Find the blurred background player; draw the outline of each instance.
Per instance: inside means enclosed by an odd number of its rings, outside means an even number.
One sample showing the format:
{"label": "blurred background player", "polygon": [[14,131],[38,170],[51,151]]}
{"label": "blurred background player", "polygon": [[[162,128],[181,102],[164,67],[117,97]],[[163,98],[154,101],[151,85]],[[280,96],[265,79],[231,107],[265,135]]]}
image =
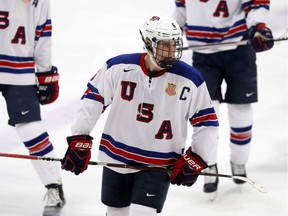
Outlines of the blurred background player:
{"label": "blurred background player", "polygon": [[[228,107],[228,116],[230,127],[230,159],[232,174],[240,176],[247,176],[245,166],[249,157],[252,136],[253,114],[251,103],[257,102],[257,87],[256,52],[268,50],[273,47],[272,32],[266,25],[267,18],[270,4],[270,0],[233,0],[229,1],[221,0],[197,0],[193,1],[175,0],[176,8],[173,16],[184,30],[189,46],[229,42],[236,42],[249,39],[252,46],[225,46],[207,49],[194,50],[192,60],[193,66],[201,72],[207,84],[209,92],[217,114],[219,114],[219,106],[221,102],[226,102]],[[217,190],[218,178],[205,176],[204,192],[214,192]],[[216,163],[208,168],[206,172],[211,172],[218,173],[217,165]],[[223,99],[221,88],[222,81],[225,80],[227,86]],[[239,184],[244,183],[243,181],[233,179],[235,183]]]}
{"label": "blurred background player", "polygon": [[[147,170],[136,170],[106,167],[103,168],[101,201],[107,206],[107,216],[154,216],[161,212],[166,198],[170,183],[178,185],[193,186],[200,172],[207,167],[205,160],[216,152],[217,137],[218,121],[205,83],[201,75],[196,69],[180,60],[183,46],[182,39],[182,32],[178,24],[171,18],[154,16],[146,20],[143,28],[140,32],[147,52],[121,55],[109,59],[90,81],[87,89],[81,100],[81,107],[77,113],[72,128],[72,136],[66,137],[69,146],[62,161],[62,168],[78,175],[86,170],[91,156],[92,140],[91,133],[102,112],[109,106],[109,112],[100,143],[98,156],[100,161],[111,163],[115,163],[144,166],[175,167],[170,175],[166,172]],[[185,142],[187,134],[187,121],[193,126],[192,146],[185,151]]]}
{"label": "blurred background player", "polygon": [[[30,155],[41,156],[54,156],[53,146],[41,120],[40,111],[40,104],[48,104],[53,102],[57,99],[59,90],[58,82],[59,76],[56,67],[52,66],[51,61],[51,38],[52,28],[50,14],[50,4],[49,0],[0,0],[0,7],[0,90],[6,102],[10,125],[14,126],[20,138],[28,150]],[[45,197],[47,201],[43,214],[45,216],[58,216],[62,207],[65,203],[60,173],[60,168],[57,163],[45,162],[34,160],[32,163],[42,182],[47,189]]]}

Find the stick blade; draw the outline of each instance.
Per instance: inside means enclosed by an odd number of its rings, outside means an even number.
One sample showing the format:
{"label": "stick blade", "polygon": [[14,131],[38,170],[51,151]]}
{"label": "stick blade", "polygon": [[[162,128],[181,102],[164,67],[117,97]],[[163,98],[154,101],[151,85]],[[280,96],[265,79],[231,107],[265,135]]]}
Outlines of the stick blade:
{"label": "stick blade", "polygon": [[263,193],[267,193],[266,187],[265,189],[262,185],[261,185],[253,180],[250,179],[245,177],[239,176],[232,176],[233,179],[241,180],[248,183],[260,192]]}

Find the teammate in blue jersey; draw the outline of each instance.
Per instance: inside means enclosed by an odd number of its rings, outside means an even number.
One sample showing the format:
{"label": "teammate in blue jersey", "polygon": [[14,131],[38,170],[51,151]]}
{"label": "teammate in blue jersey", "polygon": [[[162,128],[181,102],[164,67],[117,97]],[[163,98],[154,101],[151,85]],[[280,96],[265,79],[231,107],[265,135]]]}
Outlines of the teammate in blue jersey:
{"label": "teammate in blue jersey", "polygon": [[[50,15],[50,4],[49,0],[0,0],[0,90],[5,99],[9,118],[9,124],[14,126],[20,138],[28,150],[30,155],[41,156],[55,156],[53,146],[49,139],[49,136],[42,122],[40,114],[40,104],[48,104],[53,102],[57,99],[59,90],[58,83],[59,76],[56,67],[52,66],[51,61],[51,35],[52,27]],[[60,167],[55,163],[49,163],[41,161],[31,161],[44,186],[47,188],[46,201],[43,214],[45,216],[58,216],[63,205],[65,204],[60,173]]]}
{"label": "teammate in blue jersey", "polygon": [[[215,156],[216,150],[218,122],[206,85],[200,73],[194,68],[180,60],[183,46],[181,29],[174,19],[167,17],[152,16],[146,21],[143,28],[140,32],[147,52],[120,55],[109,59],[90,81],[87,89],[81,100],[82,105],[76,115],[72,128],[72,136],[67,137],[68,148],[62,162],[62,168],[78,175],[86,169],[91,156],[92,138],[91,133],[101,114],[109,105],[109,114],[103,131],[98,154],[100,162],[134,165],[146,167],[174,167],[170,173],[151,170],[141,170],[105,167],[103,169],[101,201],[107,206],[107,216],[154,216],[161,212],[166,198],[170,183],[179,185],[192,186],[195,182],[200,172],[210,164],[209,159]],[[193,128],[192,142],[189,148],[185,149],[188,121]]]}
{"label": "teammate in blue jersey", "polygon": [[[245,166],[248,161],[251,145],[253,118],[253,112],[251,103],[257,102],[257,98],[258,94],[257,89],[256,52],[268,50],[273,47],[272,34],[271,30],[266,25],[270,2],[269,0],[198,0],[192,1],[176,0],[175,12],[173,16],[182,28],[183,27],[189,46],[216,44],[230,42],[238,42],[242,40],[250,40],[252,46],[238,46],[234,45],[228,46],[219,46],[207,49],[194,49],[192,60],[193,66],[199,70],[207,83],[208,89],[216,111],[219,114],[220,103],[225,102],[227,103],[229,123],[230,125],[230,159],[232,174],[240,176],[247,176]],[[218,181],[218,177],[213,177],[205,176],[204,192],[211,193],[217,191]],[[218,173],[216,160],[214,165],[208,167],[207,172]],[[224,93],[221,89],[223,79],[226,83],[226,89]],[[233,179],[235,183],[239,184],[244,183],[243,181]]]}

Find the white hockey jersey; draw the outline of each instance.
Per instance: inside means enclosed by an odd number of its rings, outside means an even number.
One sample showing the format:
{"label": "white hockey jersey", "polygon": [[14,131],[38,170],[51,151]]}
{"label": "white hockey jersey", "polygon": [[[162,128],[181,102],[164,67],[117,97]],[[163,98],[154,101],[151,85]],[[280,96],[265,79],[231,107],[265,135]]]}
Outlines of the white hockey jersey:
{"label": "white hockey jersey", "polygon": [[21,85],[32,85],[36,84],[35,71],[35,67],[37,72],[43,72],[50,71],[52,66],[51,61],[51,38],[52,28],[50,14],[50,5],[49,0],[1,0],[0,3],[0,84]]}
{"label": "white hockey jersey", "polygon": [[[173,164],[178,159],[185,149],[185,142],[187,134],[187,122],[194,126],[193,139],[193,150],[203,157],[207,162],[215,155],[217,143],[217,137],[218,121],[207,90],[206,84],[198,71],[182,61],[177,62],[169,71],[162,71],[151,78],[145,67],[144,60],[146,53],[136,53],[123,55],[112,58],[100,69],[88,84],[88,88],[82,98],[82,103],[72,127],[72,135],[90,134],[102,112],[110,105],[109,112],[101,139],[98,157],[100,161],[133,165],[153,165],[164,166]],[[128,172],[126,168],[119,171]]]}
{"label": "white hockey jersey", "polygon": [[[256,23],[266,23],[267,21],[270,4],[270,0],[185,0],[175,0],[176,6],[173,16],[180,26],[184,28],[188,44],[192,46],[217,43],[230,42],[236,42],[241,41],[246,30]],[[236,46],[223,46],[218,48],[198,50],[196,51],[200,53],[212,53],[220,51],[235,49]]]}

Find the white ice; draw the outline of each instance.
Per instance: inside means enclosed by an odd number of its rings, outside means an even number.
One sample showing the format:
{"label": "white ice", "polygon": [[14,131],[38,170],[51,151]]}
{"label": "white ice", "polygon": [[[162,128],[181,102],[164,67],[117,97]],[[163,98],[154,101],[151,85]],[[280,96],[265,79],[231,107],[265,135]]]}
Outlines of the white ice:
{"label": "white ice", "polygon": [[[67,148],[66,137],[70,135],[70,125],[80,98],[86,88],[87,82],[109,57],[124,53],[142,52],[142,44],[139,31],[146,18],[152,15],[170,15],[174,7],[174,0],[109,0],[105,1],[87,0],[83,1],[69,0],[51,0],[53,21],[53,64],[57,66],[61,75],[59,99],[53,104],[42,107],[43,120],[48,130],[57,153],[57,157],[62,158]],[[275,43],[275,47],[269,51],[257,54],[258,72],[259,102],[254,104],[254,125],[251,156],[247,168],[248,176],[266,188],[268,193],[264,194],[259,192],[248,184],[240,188],[227,178],[220,178],[218,195],[215,201],[211,202],[202,190],[203,184],[202,176],[192,188],[175,186],[171,186],[163,211],[160,215],[167,216],[183,215],[206,216],[287,216],[287,159],[288,127],[288,86],[287,41]],[[46,191],[33,169],[29,160],[0,157],[0,216],[38,216],[42,214],[43,203],[42,199]],[[62,216],[104,216],[106,207],[100,202],[101,176],[101,167],[92,166],[85,172],[78,176],[66,171],[61,171],[67,203],[63,210]],[[27,154],[26,150],[12,127],[7,125],[8,118],[3,97],[0,97],[0,152]],[[221,106],[220,123],[220,139],[218,168],[222,174],[231,174],[229,162],[229,129],[225,103]],[[287,0],[273,0],[271,4],[271,12],[268,24],[272,29],[275,37],[280,37],[287,32]],[[102,128],[106,117],[102,116],[91,135],[95,138],[92,160],[96,160],[97,150]],[[191,62],[191,51],[184,51],[183,61]],[[190,134],[186,142],[188,147],[190,140]]]}

